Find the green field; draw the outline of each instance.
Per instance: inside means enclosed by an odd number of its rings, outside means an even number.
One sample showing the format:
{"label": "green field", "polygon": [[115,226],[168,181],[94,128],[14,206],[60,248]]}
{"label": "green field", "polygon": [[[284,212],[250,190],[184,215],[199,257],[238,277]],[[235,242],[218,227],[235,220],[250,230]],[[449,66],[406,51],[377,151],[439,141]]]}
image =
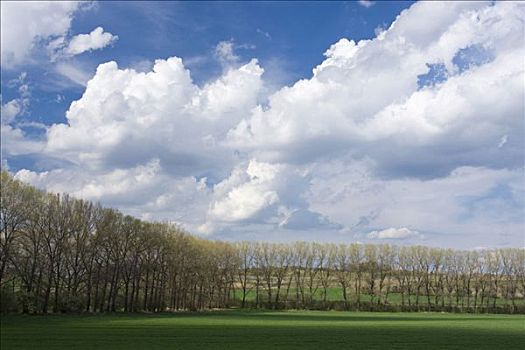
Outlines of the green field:
{"label": "green field", "polygon": [[[326,301],[343,301],[343,293],[341,287],[328,287]],[[388,298],[388,302],[393,305],[401,305],[402,301],[402,297],[400,293],[389,293]],[[313,295],[313,300],[322,301],[324,298],[324,289],[318,288]],[[246,295],[246,301],[251,302],[255,301],[256,297],[255,289],[251,288]],[[293,301],[297,299],[297,288],[290,288],[287,299]],[[496,299],[496,305],[501,306],[506,305],[510,305],[512,301],[500,297]],[[360,296],[360,302],[370,302],[372,298],[370,294],[362,293]],[[242,291],[237,288],[231,296],[238,300],[242,300]],[[349,301],[355,301],[356,297],[353,289],[348,289],[348,295]],[[421,294],[419,298],[419,303],[422,305],[427,305],[427,295]],[[266,290],[261,289],[260,294],[260,300],[264,303],[267,299],[267,295]],[[525,298],[521,298],[514,301],[516,305],[525,305]],[[282,288],[280,292],[281,301],[285,300],[286,294],[286,289]],[[451,296],[451,304],[456,306],[456,301],[455,296]],[[416,300],[416,296],[411,294],[411,303],[415,304]],[[493,298],[489,298],[489,304],[493,305]],[[470,300],[471,306],[474,302],[473,295]],[[431,302],[434,303],[435,297],[431,295]],[[408,296],[405,296],[405,303],[408,304]],[[273,296],[275,299],[276,290],[275,288],[273,291]],[[308,299],[309,295],[307,291],[305,291],[306,298]],[[446,305],[450,304],[448,297],[446,300]],[[465,296],[463,301],[466,305],[467,298]],[[481,303],[481,298],[478,298],[478,303]],[[375,300],[377,301],[377,296],[375,296]]]}
{"label": "green field", "polygon": [[219,311],[202,313],[94,315],[62,316],[1,316],[1,350],[17,349],[233,349],[448,349],[521,349],[525,341],[525,315],[488,315],[421,313],[373,313],[297,311],[280,312],[240,311]]}

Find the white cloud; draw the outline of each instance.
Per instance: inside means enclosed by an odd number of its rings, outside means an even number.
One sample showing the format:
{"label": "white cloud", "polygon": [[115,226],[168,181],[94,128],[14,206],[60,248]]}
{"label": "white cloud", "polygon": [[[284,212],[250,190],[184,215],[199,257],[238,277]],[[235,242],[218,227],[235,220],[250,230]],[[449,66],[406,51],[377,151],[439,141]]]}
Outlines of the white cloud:
{"label": "white cloud", "polygon": [[255,59],[238,68],[227,71],[225,75],[201,88],[193,84],[190,76],[179,58],[174,57],[167,60],[157,60],[151,72],[143,73],[128,69],[120,70],[114,61],[99,66],[95,75],[87,84],[86,90],[81,99],[72,103],[66,115],[69,124],[56,124],[49,129],[47,151],[51,154],[88,167],[105,167],[110,165],[124,167],[144,162],[156,156],[163,162],[167,162],[177,174],[193,175],[192,172],[203,172],[226,167],[232,164],[233,151],[226,151],[229,155],[224,154],[224,148],[213,141],[223,138],[225,133],[240,120],[255,105],[261,85],[262,70]]}
{"label": "white cloud", "polygon": [[[147,59],[143,59],[143,60],[136,61],[131,64],[130,67],[132,69],[138,72],[144,72],[144,73],[152,70],[154,64],[155,63]],[[186,62],[184,62],[185,64],[186,66]]]}
{"label": "white cloud", "polygon": [[[518,142],[509,147],[506,158],[493,157],[494,143],[502,133],[508,133],[510,141],[523,139],[522,117],[523,111],[523,66],[520,58],[525,54],[522,39],[523,22],[519,19],[525,6],[515,3],[489,5],[478,3],[430,4],[418,3],[402,13],[391,27],[374,40],[351,41],[343,38],[326,51],[327,59],[314,69],[314,76],[308,80],[301,80],[291,87],[281,89],[269,98],[268,108],[259,107],[229,132],[227,143],[232,147],[254,153],[260,160],[284,162],[308,162],[346,150],[352,150],[356,157],[368,156],[374,159],[380,172],[394,176],[441,177],[460,165],[487,165],[501,167],[515,167],[523,157],[523,149]],[[480,43],[485,44],[494,56],[493,61],[460,73],[453,73],[451,78],[435,86],[421,89],[418,85],[418,77],[428,72],[428,63],[441,62],[454,67],[453,60],[459,50]],[[423,25],[424,31],[418,30],[421,18],[430,16],[435,20]],[[389,151],[393,146],[397,151],[393,157]],[[475,132],[471,132],[471,124],[477,124]],[[450,6],[457,7],[451,16]],[[477,123],[483,117],[484,123]]]}
{"label": "white cloud", "polygon": [[[70,88],[76,85],[84,86],[91,75],[86,67],[86,61],[81,65],[70,58],[87,51],[101,49],[115,42],[119,37],[104,31],[102,27],[98,27],[88,34],[82,34],[71,36],[71,25],[76,14],[80,11],[87,11],[96,7],[96,3],[89,1],[3,1],[1,5],[1,59],[2,69],[16,69],[22,65],[40,64],[48,71],[57,74],[51,81],[52,85],[61,89]],[[61,76],[67,78],[61,80]]]}
{"label": "white cloud", "polygon": [[[221,77],[199,88],[179,57],[156,61],[152,69],[120,69],[114,61],[100,65],[80,99],[72,103],[66,115],[68,124],[55,124],[48,129],[45,155],[69,163],[47,173],[22,171],[16,175],[42,187],[69,192],[149,217],[175,220],[198,232],[242,234],[252,230],[277,236],[294,231],[306,235],[310,228],[341,238],[367,240],[367,233],[377,231],[368,240],[389,236],[424,237],[429,244],[471,247],[474,239],[478,245],[499,246],[516,244],[525,225],[523,221],[523,146],[523,25],[524,5],[517,3],[488,4],[475,2],[447,3],[426,2],[414,4],[373,40],[354,41],[342,38],[325,52],[326,59],[313,70],[313,75],[270,95],[267,103],[259,104],[264,93],[263,70],[255,60],[242,64],[233,41],[220,42],[215,53],[225,68]],[[462,49],[478,45],[490,54],[491,60],[461,70],[454,59]],[[418,84],[419,77],[429,74],[429,64],[444,65],[447,79],[428,86]]]}
{"label": "white cloud", "polygon": [[118,36],[112,34],[108,32],[104,32],[104,30],[102,27],[98,27],[88,34],[79,34],[73,37],[72,37],[64,51],[65,54],[71,56],[78,55],[85,52],[95,50],[101,49],[107,46],[113,44],[117,39],[118,41]]}
{"label": "white cloud", "polygon": [[3,1],[0,6],[1,12],[1,56],[3,68],[10,68],[16,65],[23,63],[29,59],[31,51],[39,42],[66,35],[70,27],[74,12],[79,9],[81,3],[69,1]]}
{"label": "white cloud", "polygon": [[272,38],[269,32],[263,30],[259,28],[258,29],[257,27],[256,32],[259,34],[263,36],[267,39],[271,40]]}
{"label": "white cloud", "polygon": [[312,210],[302,196],[308,186],[309,178],[307,169],[296,168],[287,164],[270,164],[252,159],[235,167],[229,176],[219,183],[213,186],[206,223],[198,229],[204,233],[225,231],[242,223],[245,225],[256,224],[265,226],[267,230],[272,229],[300,230],[304,231],[315,230],[328,230],[341,229],[341,225],[332,222],[326,217]]}
{"label": "white cloud", "polygon": [[2,124],[0,129],[1,137],[2,159],[7,156],[14,156],[30,154],[38,154],[42,152],[45,147],[45,142],[28,138],[24,131],[16,127],[6,124]]}
{"label": "white cloud", "polygon": [[[205,220],[211,198],[203,178],[208,174],[216,181],[228,173],[235,162],[235,154],[216,143],[215,139],[219,140],[255,105],[262,82],[260,78],[263,72],[255,59],[237,68],[226,71],[224,75],[200,88],[192,83],[189,73],[183,65],[181,59],[175,57],[167,60],[157,60],[151,72],[140,72],[130,69],[119,69],[114,61],[101,65],[88,83],[82,98],[72,104],[67,113],[68,124],[54,124],[47,132],[46,156],[64,160],[75,165],[66,168],[53,170],[41,176],[36,173],[20,173],[24,178],[40,186],[55,190],[68,191],[75,195],[126,208],[129,213],[149,213],[151,217],[167,219],[183,217],[186,227],[194,227],[192,223],[200,217],[199,227]],[[191,202],[196,196],[206,203],[193,212],[181,208],[181,194],[189,198],[185,208],[194,208]],[[137,172],[141,173],[150,168],[151,180],[146,181],[140,176],[140,182],[131,182],[125,179]],[[135,204],[126,203],[128,196],[142,201],[142,209],[136,209]],[[169,183],[177,190],[168,191]],[[136,194],[141,187],[145,194]]]}
{"label": "white cloud", "polygon": [[240,57],[234,53],[234,43],[233,39],[228,41],[220,41],[215,48],[215,55],[218,60],[223,64],[230,64],[239,61]]}
{"label": "white cloud", "polygon": [[358,239],[365,233],[378,227],[405,227],[416,228],[420,233],[425,235],[426,243],[434,245],[453,245],[457,247],[471,247],[473,242],[490,246],[508,245],[521,239],[517,232],[523,232],[525,225],[523,214],[525,189],[523,181],[524,168],[512,170],[462,167],[443,177],[432,179],[382,179],[375,176],[368,162],[358,162],[342,158],[329,162],[319,163],[312,171],[312,178],[307,197],[311,209],[324,215],[334,222],[338,222],[352,229]]}
{"label": "white cloud", "polygon": [[89,72],[85,71],[79,67],[80,65],[67,62],[58,62],[55,68],[57,73],[66,78],[77,85],[86,86],[87,82],[92,76]]}
{"label": "white cloud", "polygon": [[[242,44],[236,44],[234,40],[232,39],[226,41],[220,41],[216,46],[214,52],[215,57],[224,68],[229,69],[237,65],[241,58],[236,52],[238,50],[250,50],[255,49],[255,45],[246,43]],[[192,61],[190,58],[190,64]],[[196,58],[192,59],[195,60]]]}
{"label": "white cloud", "polygon": [[501,148],[507,143],[508,139],[508,134],[507,136],[506,134],[502,136],[497,146],[499,148]]}
{"label": "white cloud", "polygon": [[55,68],[57,73],[65,77],[70,81],[78,85],[82,86],[86,86],[87,82],[91,78],[91,74],[89,72],[85,71],[77,65],[71,63],[59,62]]}
{"label": "white cloud", "polygon": [[[16,178],[57,193],[67,192],[78,198],[84,198],[95,201],[101,201],[107,205],[125,208],[126,213],[142,218],[167,220],[182,224],[186,227],[195,231],[198,225],[203,222],[209,194],[203,179],[199,181],[192,177],[185,177],[174,179],[165,172],[158,159],[153,159],[149,162],[125,169],[113,169],[109,171],[85,171],[81,168],[56,169],[39,173],[27,170],[21,170],[16,173]],[[177,210],[173,211],[175,205]]]}
{"label": "white cloud", "polygon": [[0,139],[2,154],[2,162],[7,163],[5,157],[10,156],[23,155],[27,154],[40,153],[45,146],[45,142],[28,138],[22,128],[24,126],[35,126],[31,123],[22,123],[17,119],[26,114],[30,103],[31,92],[27,80],[27,76],[26,72],[21,72],[18,77],[9,81],[7,85],[18,90],[18,97],[7,102],[1,104]]}
{"label": "white cloud", "polygon": [[377,231],[372,231],[366,235],[371,239],[389,239],[400,240],[412,238],[421,238],[421,235],[416,231],[411,230],[407,228],[403,227],[404,228],[388,228],[383,230]]}
{"label": "white cloud", "polygon": [[374,34],[375,32],[376,37],[383,37],[384,33],[386,30],[385,25],[383,24],[381,24],[374,29]]}
{"label": "white cloud", "polygon": [[279,196],[273,188],[272,182],[279,173],[279,166],[265,163],[261,163],[253,160],[248,163],[245,173],[242,169],[237,168],[232,172],[231,176],[214,187],[214,192],[218,199],[211,205],[210,215],[217,220],[226,221],[238,221],[250,218],[263,209],[279,201]]}
{"label": "white cloud", "polygon": [[1,105],[1,112],[2,124],[8,124],[13,121],[16,116],[22,111],[22,107],[19,101],[20,100],[15,99]]}
{"label": "white cloud", "polygon": [[358,1],[359,5],[360,5],[364,7],[368,8],[374,5],[375,3],[375,1],[365,0],[360,0]]}

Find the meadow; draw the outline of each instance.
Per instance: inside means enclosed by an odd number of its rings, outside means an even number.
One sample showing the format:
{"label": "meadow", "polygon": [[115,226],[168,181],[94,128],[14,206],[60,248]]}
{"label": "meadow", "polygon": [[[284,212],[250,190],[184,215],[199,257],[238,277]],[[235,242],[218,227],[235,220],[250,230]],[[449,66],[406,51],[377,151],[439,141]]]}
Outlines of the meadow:
{"label": "meadow", "polygon": [[[344,302],[342,288],[338,287],[327,287],[326,300],[329,302]],[[285,287],[281,289],[281,300],[295,301],[301,299],[301,295],[297,288],[290,288],[287,295]],[[388,304],[400,306],[402,303],[402,298],[401,293],[392,292],[388,294]],[[321,288],[316,288],[313,293],[311,299],[320,302],[324,300],[324,290]],[[454,296],[445,299],[445,305],[460,306],[462,301],[466,304],[466,297],[459,298],[459,305]],[[365,293],[360,293],[360,302],[365,303],[371,303],[374,299],[377,303],[377,295],[373,297],[369,294]],[[508,306],[512,304],[512,300],[501,297],[496,299],[496,306]],[[246,294],[246,302],[253,303],[256,299],[256,294],[253,287]],[[242,291],[237,289],[230,295],[239,303],[242,299]],[[419,298],[419,304],[423,306],[428,305],[427,295],[421,294]],[[260,293],[260,299],[264,304],[268,299],[266,290],[262,289]],[[515,305],[521,306],[525,306],[525,298],[518,298],[514,300]],[[356,295],[352,289],[348,297],[350,302],[356,302]],[[411,294],[410,299],[413,306],[416,302],[416,296]],[[495,298],[489,298],[489,302],[492,306]],[[305,298],[310,298],[308,291],[305,291]],[[436,295],[431,295],[431,301],[434,302]],[[408,304],[408,296],[405,296],[405,303]],[[276,292],[276,289],[273,289],[273,296]]]}
{"label": "meadow", "polygon": [[191,313],[70,315],[43,316],[7,315],[1,317],[1,350],[17,349],[166,349],[302,349],[521,349],[525,341],[525,315],[422,313],[393,313],[294,311],[248,311],[229,310]]}

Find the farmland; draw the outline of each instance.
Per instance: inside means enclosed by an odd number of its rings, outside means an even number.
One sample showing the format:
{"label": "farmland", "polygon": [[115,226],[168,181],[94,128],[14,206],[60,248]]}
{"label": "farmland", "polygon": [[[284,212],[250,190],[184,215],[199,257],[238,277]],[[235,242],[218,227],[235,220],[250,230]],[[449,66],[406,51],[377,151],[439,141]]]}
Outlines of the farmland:
{"label": "farmland", "polygon": [[[328,303],[335,302],[343,302],[343,292],[341,287],[328,287],[326,291],[326,300]],[[290,288],[288,291],[284,290],[284,299],[288,301],[294,302],[301,299],[301,290],[296,288]],[[402,298],[401,293],[397,293],[389,293],[387,300],[389,305],[395,305],[400,306],[402,303]],[[310,298],[314,301],[322,302],[325,298],[323,289],[318,288],[313,291],[312,295],[306,294],[306,298]],[[253,287],[247,291],[245,300],[248,304],[253,305],[256,299],[256,294]],[[364,293],[360,295],[360,302],[364,304],[369,304],[373,302],[373,300],[377,300],[377,296],[373,296],[369,294]],[[507,306],[512,304],[512,300],[503,298],[497,298],[495,301],[497,306]],[[238,303],[242,300],[242,291],[237,289],[232,294],[233,299]],[[423,308],[428,305],[428,299],[426,295],[421,295],[419,302]],[[513,301],[516,305],[521,306],[525,305],[525,299],[520,298]],[[263,303],[267,303],[267,293],[262,293],[260,297]],[[416,304],[416,298],[413,294],[410,299],[412,304]],[[355,295],[350,295],[350,300],[355,303]],[[454,300],[450,303],[456,307],[456,301]],[[431,299],[434,300],[435,296],[431,296]],[[408,304],[408,298],[404,301]]]}
{"label": "farmland", "polygon": [[166,349],[300,349],[403,349],[463,349],[467,348],[486,349],[518,349],[525,341],[525,317],[521,315],[482,315],[435,313],[392,313],[292,311],[279,312],[242,311],[231,310],[199,313],[124,314],[37,316],[2,316],[1,338],[3,350],[14,349]]}

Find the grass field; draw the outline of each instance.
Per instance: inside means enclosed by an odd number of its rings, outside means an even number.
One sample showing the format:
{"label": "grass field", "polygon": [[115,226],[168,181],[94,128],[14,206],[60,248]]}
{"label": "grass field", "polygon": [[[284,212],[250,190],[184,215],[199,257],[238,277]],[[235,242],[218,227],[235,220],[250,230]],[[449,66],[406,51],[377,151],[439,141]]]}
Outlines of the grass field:
{"label": "grass field", "polygon": [[278,312],[242,311],[220,311],[203,313],[93,315],[64,316],[1,316],[1,350],[19,349],[185,349],[386,349],[521,349],[525,341],[525,315],[487,315],[420,313],[371,313],[298,311]]}
{"label": "grass field", "polygon": [[[343,301],[343,296],[342,289],[339,287],[329,287],[327,290],[327,301]],[[388,302],[393,305],[401,305],[402,298],[400,293],[390,293],[388,297]],[[324,291],[322,288],[318,288],[315,292],[313,298],[315,300],[321,301],[324,297]],[[255,301],[256,294],[254,289],[250,289],[247,293],[246,297],[246,301],[251,302]],[[297,288],[290,288],[288,296],[288,300],[297,300]],[[511,305],[511,300],[507,300],[499,297],[496,301],[496,305]],[[371,302],[371,295],[364,293],[363,292],[360,297],[360,302]],[[232,296],[238,300],[242,300],[242,290],[237,289]],[[419,303],[422,305],[427,305],[427,296],[422,294],[419,299]],[[267,293],[263,288],[260,292],[260,297],[263,302],[267,300]],[[514,301],[516,305],[525,305],[525,298],[521,298]],[[355,301],[355,295],[353,290],[349,290],[349,301]],[[280,294],[281,300],[285,299],[286,289],[282,287]],[[416,300],[416,296],[411,294],[411,302],[414,304]],[[452,305],[457,304],[454,295],[452,298]],[[489,302],[491,306],[494,298],[490,298]],[[472,306],[474,299],[472,296],[470,301]],[[405,301],[408,305],[408,297],[405,296],[406,300]],[[431,296],[432,302],[434,302],[434,296]],[[274,290],[273,294],[275,298],[276,290]],[[478,304],[482,299],[478,298]],[[448,305],[448,299],[446,299],[446,305]],[[466,296],[464,301],[466,304]]]}

